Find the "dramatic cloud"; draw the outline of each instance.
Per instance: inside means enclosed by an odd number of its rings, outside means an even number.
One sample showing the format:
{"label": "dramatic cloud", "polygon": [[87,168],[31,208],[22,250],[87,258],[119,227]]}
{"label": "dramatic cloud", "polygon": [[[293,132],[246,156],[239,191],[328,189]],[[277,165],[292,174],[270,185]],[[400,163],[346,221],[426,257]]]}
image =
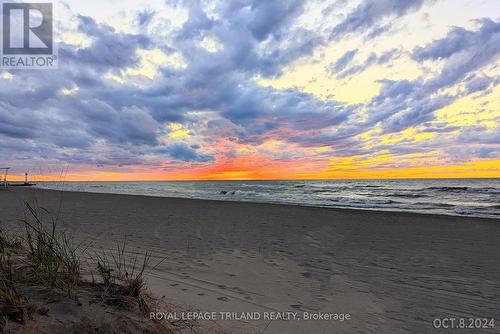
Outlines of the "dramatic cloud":
{"label": "dramatic cloud", "polygon": [[333,73],[337,73],[345,69],[346,67],[352,60],[358,51],[357,49],[353,49],[355,50],[348,51],[334,63],[330,70]]}
{"label": "dramatic cloud", "polygon": [[492,63],[499,58],[500,52],[500,21],[495,21],[488,19],[482,19],[477,21],[480,26],[478,30],[466,30],[462,28],[453,28],[451,32],[444,38],[436,41],[424,47],[420,47],[415,50],[413,56],[417,61],[445,59],[446,61],[445,65],[438,76],[425,83],[425,90],[434,91],[457,83],[464,78],[470,73],[484,66]]}
{"label": "dramatic cloud", "polygon": [[[294,164],[298,176],[303,169],[315,173],[325,170],[333,157],[392,154],[396,157],[438,151],[450,159],[466,159],[464,154],[452,156],[445,147],[468,143],[470,158],[481,159],[496,157],[493,148],[498,144],[491,114],[499,113],[494,101],[499,81],[500,21],[490,18],[476,20],[474,29],[454,27],[434,41],[429,40],[409,50],[388,35],[396,18],[404,20],[408,14],[430,8],[434,1],[365,0],[353,8],[347,0],[328,3],[280,0],[196,1],[169,1],[163,8],[124,11],[120,21],[104,22],[91,14],[65,13],[59,46],[59,69],[52,71],[0,71],[0,158],[4,163],[27,168],[34,164],[41,166],[58,166],[62,161],[83,169],[91,167],[106,171],[174,173],[194,168],[206,168],[225,176],[223,168],[236,169],[262,161],[270,166]],[[451,115],[438,119],[435,113],[468,96],[481,103],[483,124],[459,123]],[[372,89],[368,99],[356,99],[357,94]],[[354,99],[336,100],[337,92],[343,92]],[[305,84],[296,84],[310,73],[315,75]],[[332,49],[341,48],[334,58],[329,55]],[[359,33],[363,34],[361,39],[348,39]],[[283,85],[265,84],[281,80]],[[377,43],[367,37],[377,35]],[[417,138],[427,138],[425,143],[418,142]]]}
{"label": "dramatic cloud", "polygon": [[[383,127],[389,132],[400,131],[427,121],[433,120],[435,111],[451,103],[458,97],[489,88],[496,79],[471,77],[467,82],[465,92],[454,97],[448,94],[438,94],[439,90],[458,83],[463,80],[473,72],[497,60],[500,54],[500,22],[485,19],[478,21],[481,27],[477,30],[467,30],[454,28],[445,38],[435,41],[424,47],[419,47],[414,51],[413,56],[418,61],[444,59],[444,64],[439,74],[432,78],[425,81],[420,78],[411,82],[406,80],[394,82],[390,81],[383,81],[383,87],[381,93],[369,104],[372,114],[370,121],[374,123],[384,121]],[[462,38],[468,41],[463,43]]]}
{"label": "dramatic cloud", "polygon": [[97,24],[92,18],[83,16],[78,16],[79,24],[79,31],[91,37],[92,41],[91,47],[82,49],[64,48],[61,49],[61,56],[68,61],[73,61],[83,66],[91,66],[94,70],[99,69],[103,71],[112,68],[121,68],[136,64],[139,60],[136,53],[136,49],[147,48],[149,44],[149,38],[143,35],[139,35],[118,33],[110,26]]}
{"label": "dramatic cloud", "polygon": [[362,72],[370,67],[374,65],[383,65],[398,57],[400,54],[399,50],[395,49],[390,50],[385,52],[379,55],[371,52],[367,59],[361,64],[357,64],[347,68],[343,67],[340,71],[335,72],[341,72],[337,74],[337,78],[343,78],[352,76]]}
{"label": "dramatic cloud", "polygon": [[371,30],[372,36],[378,35],[388,30],[389,25],[379,25],[385,18],[398,17],[408,14],[410,12],[418,10],[427,1],[423,0],[408,0],[404,1],[394,0],[365,0],[357,7],[340,23],[334,27],[331,33],[331,37],[337,39],[354,32],[363,32]]}
{"label": "dramatic cloud", "polygon": [[198,153],[195,149],[200,148],[194,145],[190,147],[184,143],[175,143],[167,148],[158,150],[158,153],[162,154],[166,154],[171,157],[178,160],[185,161],[204,162],[213,161],[213,157],[208,155]]}

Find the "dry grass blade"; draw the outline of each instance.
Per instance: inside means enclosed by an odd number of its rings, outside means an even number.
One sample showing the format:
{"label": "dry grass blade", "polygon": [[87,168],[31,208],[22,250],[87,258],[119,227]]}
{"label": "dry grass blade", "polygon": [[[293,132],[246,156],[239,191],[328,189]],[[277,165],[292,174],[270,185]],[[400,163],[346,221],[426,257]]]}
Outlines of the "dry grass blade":
{"label": "dry grass blade", "polygon": [[151,252],[145,252],[143,259],[139,263],[139,259],[137,256],[129,257],[126,254],[126,241],[124,241],[122,245],[118,245],[116,254],[111,254],[115,266],[117,271],[117,278],[125,284],[126,292],[127,296],[135,297],[139,296],[145,285],[144,276],[145,271],[149,266],[151,258]]}
{"label": "dry grass blade", "polygon": [[26,298],[18,293],[15,289],[10,289],[12,290],[4,291],[0,290],[0,314],[1,314],[11,320],[17,321],[23,323],[31,319],[34,312],[36,311],[34,306],[31,305]]}
{"label": "dry grass blade", "polygon": [[25,297],[20,294],[15,287],[15,279],[9,254],[3,253],[2,252],[0,260],[0,315],[2,319],[0,319],[0,329],[3,324],[3,319],[5,319],[16,321],[23,323],[32,318],[32,314],[34,313],[35,309],[28,301]]}
{"label": "dry grass blade", "polygon": [[70,286],[77,283],[80,277],[80,256],[83,251],[79,249],[80,247],[75,245],[65,232],[57,232],[56,222],[53,218],[49,223],[45,223],[44,214],[49,212],[43,208],[35,209],[28,203],[25,204],[30,214],[25,216],[22,221],[24,224],[28,251],[29,265],[32,269],[29,274],[34,279],[41,279],[48,280],[53,286]]}

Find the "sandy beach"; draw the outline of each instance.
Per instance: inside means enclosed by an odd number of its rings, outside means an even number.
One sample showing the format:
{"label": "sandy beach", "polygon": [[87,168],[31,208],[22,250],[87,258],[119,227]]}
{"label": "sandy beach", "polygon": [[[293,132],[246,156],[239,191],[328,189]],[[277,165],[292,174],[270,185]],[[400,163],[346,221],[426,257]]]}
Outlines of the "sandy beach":
{"label": "sandy beach", "polygon": [[500,220],[371,211],[331,209],[278,205],[71,192],[31,189],[17,189],[0,192],[1,225],[13,229],[19,227],[15,221],[23,216],[23,201],[35,201],[62,219],[64,226],[74,234],[78,240],[91,243],[93,248],[109,249],[126,239],[130,251],[152,250],[154,259],[166,259],[147,278],[152,293],[184,308],[206,312],[254,312],[270,314],[274,312],[290,312],[299,314],[349,314],[349,320],[225,320],[216,321],[232,333],[429,333],[434,331],[433,322],[434,318],[497,318],[497,328],[480,331],[486,333],[500,333],[500,250]]}

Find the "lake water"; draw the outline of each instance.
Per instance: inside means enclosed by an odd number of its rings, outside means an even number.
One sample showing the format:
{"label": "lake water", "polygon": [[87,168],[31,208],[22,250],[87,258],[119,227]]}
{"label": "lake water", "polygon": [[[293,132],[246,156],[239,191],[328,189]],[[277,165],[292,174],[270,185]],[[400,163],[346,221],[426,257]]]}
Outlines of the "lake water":
{"label": "lake water", "polygon": [[198,181],[194,182],[182,181],[140,182],[46,182],[38,183],[38,187],[43,188],[60,190],[170,197],[257,202],[293,204],[311,206],[368,209],[475,216],[480,217],[500,218],[500,179],[412,179],[410,180],[330,180],[308,181]]}

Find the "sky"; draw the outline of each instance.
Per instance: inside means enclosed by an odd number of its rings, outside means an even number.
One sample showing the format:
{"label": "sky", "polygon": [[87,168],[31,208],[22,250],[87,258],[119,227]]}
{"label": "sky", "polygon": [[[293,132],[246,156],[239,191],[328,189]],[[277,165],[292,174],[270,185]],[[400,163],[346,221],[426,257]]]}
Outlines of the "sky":
{"label": "sky", "polygon": [[500,5],[497,0],[333,0],[329,1],[267,0],[157,0],[151,1],[113,0],[71,1],[57,2],[55,15],[59,66],[54,70],[0,70],[0,165],[12,167],[12,173],[20,177],[26,171],[40,180],[162,180],[279,179],[486,177],[500,177]]}

